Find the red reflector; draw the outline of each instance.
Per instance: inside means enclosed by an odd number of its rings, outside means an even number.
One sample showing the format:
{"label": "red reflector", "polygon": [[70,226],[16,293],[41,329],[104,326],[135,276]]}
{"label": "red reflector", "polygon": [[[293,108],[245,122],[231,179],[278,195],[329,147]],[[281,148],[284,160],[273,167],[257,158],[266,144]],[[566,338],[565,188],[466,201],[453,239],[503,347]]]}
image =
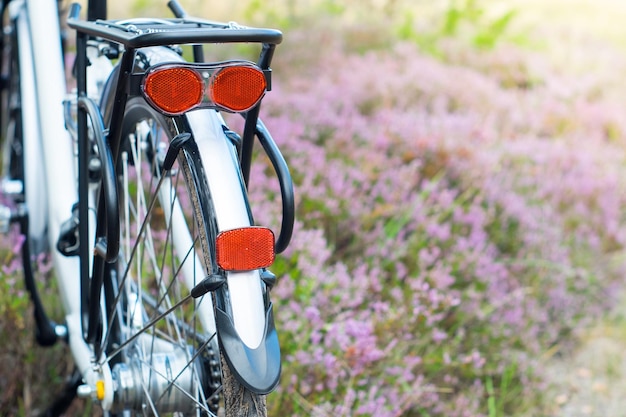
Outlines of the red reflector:
{"label": "red reflector", "polygon": [[258,269],[270,266],[274,262],[275,252],[274,248],[275,242],[273,233],[270,229],[262,227],[247,227],[221,232],[216,239],[216,256],[218,266],[224,270],[229,271],[242,271]]}
{"label": "red reflector", "polygon": [[255,67],[245,66],[233,66],[221,69],[215,74],[210,87],[210,95],[214,103],[229,110],[237,112],[247,111],[259,102],[266,90],[266,81],[265,76],[262,71]]}
{"label": "red reflector", "polygon": [[200,75],[195,71],[189,68],[183,67],[166,67],[158,69],[146,76],[143,87],[144,93],[158,108],[167,113],[172,114],[180,114],[201,103],[204,92],[204,83]]}

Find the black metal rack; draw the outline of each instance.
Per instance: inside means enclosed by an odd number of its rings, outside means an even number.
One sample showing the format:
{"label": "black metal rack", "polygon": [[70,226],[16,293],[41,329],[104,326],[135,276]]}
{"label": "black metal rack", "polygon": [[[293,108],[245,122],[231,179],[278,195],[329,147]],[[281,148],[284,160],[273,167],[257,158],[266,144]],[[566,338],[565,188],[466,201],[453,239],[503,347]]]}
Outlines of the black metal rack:
{"label": "black metal rack", "polygon": [[234,43],[261,43],[277,46],[282,40],[282,33],[276,29],[258,28],[248,28],[235,25],[194,19],[177,18],[157,19],[143,22],[139,21],[133,21],[123,25],[120,20],[103,20],[89,21],[79,20],[77,15],[81,7],[73,3],[67,23],[69,27],[87,35],[106,39],[123,45],[127,48],[138,48],[152,46],[174,44]]}

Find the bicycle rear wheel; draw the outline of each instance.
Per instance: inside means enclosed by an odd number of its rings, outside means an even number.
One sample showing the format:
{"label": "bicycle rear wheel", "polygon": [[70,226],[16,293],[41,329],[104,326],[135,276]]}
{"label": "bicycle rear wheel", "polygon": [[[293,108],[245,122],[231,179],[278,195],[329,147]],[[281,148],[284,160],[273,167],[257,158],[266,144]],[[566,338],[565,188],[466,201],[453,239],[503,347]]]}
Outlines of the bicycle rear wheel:
{"label": "bicycle rear wheel", "polygon": [[174,119],[166,118],[154,110],[140,97],[128,100],[123,123],[122,152],[118,165],[121,207],[121,248],[117,269],[109,271],[110,280],[104,281],[109,321],[104,339],[114,378],[117,382],[114,404],[117,409],[130,410],[140,415],[218,415],[218,408],[225,407],[225,416],[265,416],[265,397],[251,393],[230,376],[226,362],[222,360],[213,317],[213,304],[210,293],[195,301],[189,294],[192,288],[215,270],[213,255],[217,224],[199,154],[192,141],[180,148],[176,163],[167,171],[163,167],[168,148],[184,122],[184,118]]}

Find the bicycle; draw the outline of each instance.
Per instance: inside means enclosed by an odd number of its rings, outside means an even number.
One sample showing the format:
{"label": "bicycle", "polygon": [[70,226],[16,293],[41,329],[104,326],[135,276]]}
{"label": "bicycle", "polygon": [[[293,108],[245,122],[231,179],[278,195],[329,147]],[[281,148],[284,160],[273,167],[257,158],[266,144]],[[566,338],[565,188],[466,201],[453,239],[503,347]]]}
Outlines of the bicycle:
{"label": "bicycle", "polygon": [[[246,27],[188,16],[175,0],[168,3],[175,17],[107,20],[105,1],[90,0],[86,20],[80,20],[80,5],[71,4],[66,24],[76,32],[75,94],[66,94],[64,52],[56,0],[2,0],[4,21],[2,45],[3,93],[2,119],[4,148],[2,195],[9,203],[0,207],[0,225],[5,232],[16,222],[25,238],[22,250],[24,277],[34,308],[37,341],[44,347],[62,340],[68,343],[77,371],[46,415],[61,415],[75,396],[92,399],[108,415],[223,415],[266,415],[265,396],[278,385],[281,368],[280,351],[269,293],[277,278],[268,268],[290,242],[294,220],[293,184],[285,160],[259,116],[261,100],[271,88],[271,59],[283,36],[278,30]],[[283,215],[277,239],[270,228],[255,225],[247,195],[254,144],[257,139],[271,162],[280,184]],[[52,323],[43,305],[34,274],[33,258],[42,254],[50,255],[65,312],[64,324]],[[242,43],[260,44],[258,62],[236,59],[215,62],[205,60],[203,44]],[[241,114],[245,120],[241,136],[229,128],[222,113]]]}

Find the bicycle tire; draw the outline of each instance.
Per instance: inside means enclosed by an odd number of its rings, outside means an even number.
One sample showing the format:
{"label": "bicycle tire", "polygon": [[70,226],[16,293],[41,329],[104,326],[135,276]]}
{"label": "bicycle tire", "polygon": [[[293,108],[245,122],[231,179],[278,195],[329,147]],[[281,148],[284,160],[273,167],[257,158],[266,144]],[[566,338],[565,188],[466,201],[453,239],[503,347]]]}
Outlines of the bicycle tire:
{"label": "bicycle tire", "polygon": [[[165,153],[185,118],[166,118],[148,105],[143,98],[133,97],[127,103],[123,120],[121,157],[118,162],[122,240],[117,270],[109,270],[110,279],[105,280],[105,297],[109,317],[113,318],[108,324],[109,334],[103,335],[114,376],[119,382],[134,377],[134,393],[124,400],[117,399],[116,403],[139,414],[147,409],[155,416],[175,412],[193,415],[217,415],[220,407],[219,416],[266,416],[265,396],[251,393],[232,376],[219,348],[212,317],[214,299],[209,305],[207,297],[200,303],[206,310],[198,312],[199,306],[187,295],[193,286],[212,273],[215,267],[213,243],[217,233],[217,224],[199,154],[192,141],[178,151],[177,161],[169,172],[161,172]],[[183,396],[166,394],[184,388],[187,392]],[[147,350],[146,344],[161,345],[159,349]],[[129,313],[140,309],[142,320]],[[182,211],[185,227],[181,226],[178,210]],[[171,370],[163,368],[164,360],[170,363]],[[187,299],[169,314],[163,314]],[[141,306],[133,305],[134,300],[141,300]],[[180,279],[178,273],[192,275]],[[184,378],[186,383],[170,383]],[[151,273],[145,267],[157,267]],[[135,336],[137,331],[149,336]],[[151,295],[147,291],[158,293],[158,297]],[[138,179],[137,184],[132,184],[132,178]],[[174,294],[168,299],[165,292]]]}

